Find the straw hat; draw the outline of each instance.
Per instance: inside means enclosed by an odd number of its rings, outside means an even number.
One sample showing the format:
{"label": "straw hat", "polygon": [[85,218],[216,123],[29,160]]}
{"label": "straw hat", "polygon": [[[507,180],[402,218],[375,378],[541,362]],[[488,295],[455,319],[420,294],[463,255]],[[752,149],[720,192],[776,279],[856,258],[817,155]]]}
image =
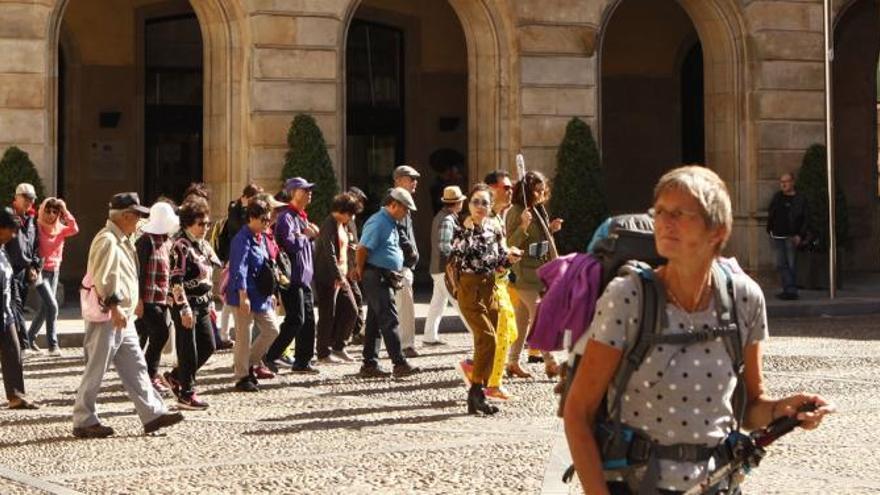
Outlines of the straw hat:
{"label": "straw hat", "polygon": [[462,192],[459,186],[446,186],[443,191],[443,195],[441,201],[448,204],[457,203],[465,200],[466,196]]}

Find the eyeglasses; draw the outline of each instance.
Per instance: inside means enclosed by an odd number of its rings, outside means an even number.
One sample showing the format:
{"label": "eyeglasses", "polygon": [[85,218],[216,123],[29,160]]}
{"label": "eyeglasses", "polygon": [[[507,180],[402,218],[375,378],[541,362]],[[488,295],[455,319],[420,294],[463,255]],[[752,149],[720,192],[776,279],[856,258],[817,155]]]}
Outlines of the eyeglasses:
{"label": "eyeglasses", "polygon": [[470,204],[479,207],[484,207],[488,208],[491,204],[491,202],[487,200],[476,198],[472,199],[471,198]]}
{"label": "eyeglasses", "polygon": [[213,224],[212,223],[211,221],[204,220],[206,221],[195,222],[197,223],[195,224],[201,227],[207,227]]}
{"label": "eyeglasses", "polygon": [[656,219],[661,219],[676,222],[683,219],[692,220],[702,216],[701,212],[682,209],[679,208],[668,210],[662,207],[654,207],[649,210],[649,214]]}

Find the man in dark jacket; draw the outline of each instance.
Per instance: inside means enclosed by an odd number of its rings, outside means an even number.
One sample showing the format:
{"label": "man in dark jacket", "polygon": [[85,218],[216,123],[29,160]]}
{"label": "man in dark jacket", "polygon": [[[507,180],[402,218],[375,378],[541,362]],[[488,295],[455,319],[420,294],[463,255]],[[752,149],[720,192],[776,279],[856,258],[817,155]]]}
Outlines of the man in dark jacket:
{"label": "man in dark jacket", "polygon": [[796,263],[797,249],[806,238],[808,226],[808,205],[806,199],[795,191],[793,174],[787,174],[780,176],[780,190],[773,196],[768,211],[768,220],[767,229],[776,252],[777,260],[777,268],[780,273],[783,290],[777,297],[784,300],[793,300],[798,298],[796,279],[797,275]]}
{"label": "man in dark jacket", "polygon": [[[21,221],[21,227],[16,238],[6,244],[5,248],[13,269],[12,296],[12,309],[17,328],[20,344],[23,350],[27,350],[28,342],[24,317],[24,308],[28,291],[29,285],[36,281],[42,269],[42,260],[39,255],[38,242],[38,228],[33,208],[36,197],[35,188],[30,183],[20,183],[16,188],[12,208]],[[39,351],[35,343],[30,350]]]}
{"label": "man in dark jacket", "polygon": [[263,193],[263,188],[256,184],[250,183],[243,190],[240,198],[231,202],[228,207],[227,219],[220,235],[217,254],[221,261],[227,262],[231,240],[240,230],[243,225],[247,223],[247,215],[246,210],[248,202],[258,194]]}
{"label": "man in dark jacket", "polygon": [[315,330],[314,305],[311,285],[314,272],[313,253],[313,241],[318,235],[320,230],[317,225],[309,221],[306,208],[311,202],[314,185],[301,177],[294,177],[286,181],[284,189],[290,194],[290,203],[277,218],[274,229],[275,240],[291,261],[290,287],[280,293],[285,312],[285,318],[280,327],[280,333],[266,353],[264,361],[271,371],[277,370],[276,362],[295,338],[294,363],[291,368],[292,372],[298,374],[315,374],[319,371],[310,365],[315,349]]}

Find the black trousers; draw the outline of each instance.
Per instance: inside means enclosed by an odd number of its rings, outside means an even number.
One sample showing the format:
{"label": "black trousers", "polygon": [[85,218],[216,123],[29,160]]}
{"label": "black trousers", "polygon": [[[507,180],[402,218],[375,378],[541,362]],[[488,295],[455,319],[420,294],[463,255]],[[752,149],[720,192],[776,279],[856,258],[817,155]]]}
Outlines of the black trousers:
{"label": "black trousers", "polygon": [[317,331],[317,357],[320,359],[328,356],[332,350],[337,351],[343,350],[346,341],[350,336],[356,323],[358,308],[351,290],[346,286],[337,288],[333,285],[316,284],[318,312]]}
{"label": "black trousers", "polygon": [[10,323],[0,327],[0,369],[2,369],[3,380],[7,399],[11,400],[24,397],[25,392],[23,376],[23,370],[21,358],[21,350],[16,329],[14,324]]}
{"label": "black trousers", "polygon": [[25,324],[24,309],[28,293],[29,283],[27,277],[27,267],[14,272],[12,278],[11,291],[12,301],[12,312],[15,320],[14,322],[16,329],[20,349],[24,349],[27,347],[29,340],[26,333],[27,327]]}
{"label": "black trousers", "polygon": [[355,323],[352,331],[352,335],[364,335],[366,320],[364,308],[365,304],[363,293],[360,282],[350,281],[351,288],[357,310]]}
{"label": "black trousers", "polygon": [[200,308],[193,308],[193,315],[194,323],[193,328],[187,328],[183,326],[180,313],[176,310],[171,312],[175,328],[176,345],[178,364],[171,372],[173,377],[181,384],[181,396],[187,396],[192,394],[196,373],[207,361],[214,352],[216,347],[209,308],[207,306]]}
{"label": "black trousers", "polygon": [[402,354],[399,332],[399,317],[394,301],[394,291],[382,278],[380,271],[367,265],[363,273],[362,286],[368,309],[365,331],[363,353],[363,361],[365,366],[376,366],[378,362],[379,341],[380,335],[384,341],[386,349],[393,364],[402,364],[407,361]]}
{"label": "black trousers", "polygon": [[265,355],[266,362],[271,362],[279,358],[291,343],[295,341],[294,365],[298,367],[308,366],[315,353],[315,337],[316,329],[315,324],[313,295],[311,290],[308,286],[292,285],[286,290],[281,292],[282,303],[285,310],[285,318],[281,325],[279,334]]}
{"label": "black trousers", "polygon": [[149,303],[145,303],[143,315],[136,323],[136,329],[138,333],[141,346],[143,348],[149,376],[151,379],[156,376],[161,357],[162,350],[167,342],[170,330],[168,317],[169,313],[168,306]]}

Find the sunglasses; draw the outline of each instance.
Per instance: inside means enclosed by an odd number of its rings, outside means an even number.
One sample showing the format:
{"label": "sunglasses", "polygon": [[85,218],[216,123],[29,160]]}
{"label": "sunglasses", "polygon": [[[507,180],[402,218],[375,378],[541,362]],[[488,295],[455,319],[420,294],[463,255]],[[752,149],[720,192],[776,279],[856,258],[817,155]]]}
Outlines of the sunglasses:
{"label": "sunglasses", "polygon": [[196,222],[196,226],[197,225],[201,227],[207,227],[211,225],[213,223],[210,221],[206,221],[208,220],[204,221]]}
{"label": "sunglasses", "polygon": [[58,215],[60,214],[60,210],[56,209],[46,209],[45,212],[47,214],[51,214]]}
{"label": "sunglasses", "polygon": [[487,207],[487,208],[491,205],[490,201],[483,199],[475,198],[470,201],[470,204],[475,206],[482,207]]}

